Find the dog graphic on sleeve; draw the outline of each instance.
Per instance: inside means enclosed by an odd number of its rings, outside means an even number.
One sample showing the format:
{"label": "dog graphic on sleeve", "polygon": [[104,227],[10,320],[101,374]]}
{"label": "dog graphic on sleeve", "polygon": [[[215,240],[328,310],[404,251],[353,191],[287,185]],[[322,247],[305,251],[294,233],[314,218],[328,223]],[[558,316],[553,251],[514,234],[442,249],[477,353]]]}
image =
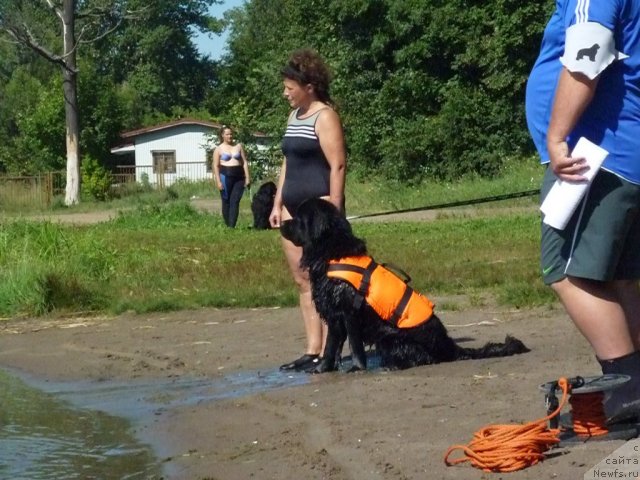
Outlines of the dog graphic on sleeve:
{"label": "dog graphic on sleeve", "polygon": [[599,23],[586,21],[574,24],[567,28],[565,42],[565,51],[560,61],[565,68],[573,73],[580,73],[593,80],[612,63],[626,59],[628,55],[616,49],[614,33]]}
{"label": "dog graphic on sleeve", "polygon": [[597,53],[600,47],[600,45],[596,43],[591,46],[592,47],[580,49],[577,53],[576,60],[581,60],[585,57],[588,57],[591,62],[595,62]]}

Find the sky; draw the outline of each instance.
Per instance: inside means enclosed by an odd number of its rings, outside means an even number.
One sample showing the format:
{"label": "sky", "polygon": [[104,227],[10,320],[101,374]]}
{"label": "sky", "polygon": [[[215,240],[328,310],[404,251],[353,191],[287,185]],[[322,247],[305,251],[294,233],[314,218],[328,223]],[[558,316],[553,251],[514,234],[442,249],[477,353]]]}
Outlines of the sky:
{"label": "sky", "polygon": [[[199,50],[203,54],[207,54],[214,59],[219,59],[224,52],[226,46],[227,36],[228,36],[226,32],[219,36],[213,34],[209,36],[198,32],[194,38],[195,43]],[[220,5],[213,5],[209,10],[209,14],[217,18],[222,18],[223,14],[226,10],[241,6],[244,4],[245,0],[224,0],[224,3]]]}

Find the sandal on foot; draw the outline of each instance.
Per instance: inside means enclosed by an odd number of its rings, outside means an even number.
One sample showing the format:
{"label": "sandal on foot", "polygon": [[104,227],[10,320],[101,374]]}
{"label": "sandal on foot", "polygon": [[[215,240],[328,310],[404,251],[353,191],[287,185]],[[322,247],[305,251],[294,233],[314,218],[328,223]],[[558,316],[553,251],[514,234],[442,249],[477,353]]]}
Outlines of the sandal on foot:
{"label": "sandal on foot", "polygon": [[315,361],[320,357],[316,354],[305,354],[297,359],[289,363],[284,364],[280,366],[280,370],[284,371],[293,370],[299,371],[305,368],[311,363]]}

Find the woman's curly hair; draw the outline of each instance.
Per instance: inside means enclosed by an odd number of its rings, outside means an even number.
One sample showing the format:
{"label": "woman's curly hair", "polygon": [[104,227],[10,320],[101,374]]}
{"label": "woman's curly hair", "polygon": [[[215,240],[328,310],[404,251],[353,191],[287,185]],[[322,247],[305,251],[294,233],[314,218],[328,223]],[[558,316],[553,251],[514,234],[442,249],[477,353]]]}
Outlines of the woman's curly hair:
{"label": "woman's curly hair", "polygon": [[294,51],[291,55],[286,65],[282,68],[281,73],[282,77],[288,79],[293,80],[302,85],[311,84],[319,100],[325,103],[333,103],[329,93],[329,89],[331,78],[331,73],[327,65],[317,52],[311,49],[304,48]]}

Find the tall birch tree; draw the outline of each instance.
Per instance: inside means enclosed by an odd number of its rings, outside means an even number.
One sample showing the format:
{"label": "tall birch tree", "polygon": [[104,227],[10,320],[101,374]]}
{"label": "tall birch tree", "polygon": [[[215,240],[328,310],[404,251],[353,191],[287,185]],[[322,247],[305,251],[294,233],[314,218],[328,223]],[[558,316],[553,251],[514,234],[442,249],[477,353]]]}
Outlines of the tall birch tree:
{"label": "tall birch tree", "polygon": [[79,203],[80,193],[79,113],[78,109],[77,84],[78,80],[77,53],[80,45],[98,40],[113,31],[120,24],[126,13],[123,2],[118,1],[48,0],[0,0],[0,29],[13,41],[28,48],[48,61],[59,66],[62,72],[66,130],[66,175],[65,204],[69,206]]}

